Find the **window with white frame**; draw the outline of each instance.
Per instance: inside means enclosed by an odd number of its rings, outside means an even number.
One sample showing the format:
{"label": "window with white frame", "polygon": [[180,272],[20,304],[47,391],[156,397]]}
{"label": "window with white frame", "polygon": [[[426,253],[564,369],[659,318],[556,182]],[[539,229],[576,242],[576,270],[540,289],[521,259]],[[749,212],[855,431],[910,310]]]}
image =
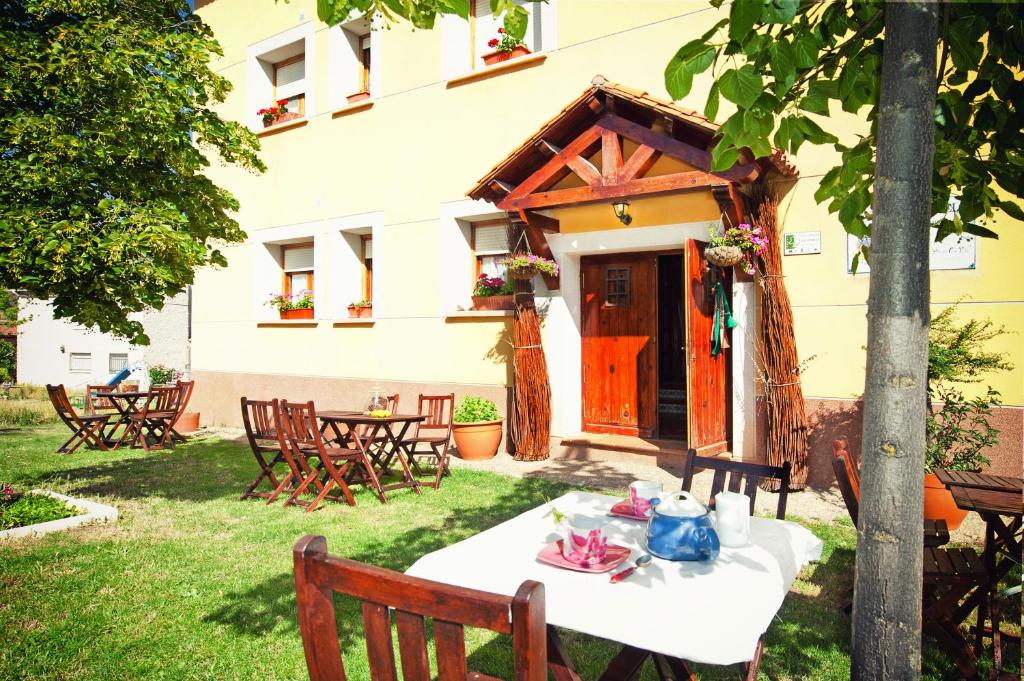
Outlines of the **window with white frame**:
{"label": "window with white frame", "polygon": [[69,358],[69,371],[72,373],[82,373],[86,374],[91,373],[91,353],[79,353],[71,352]]}
{"label": "window with white frame", "polygon": [[471,245],[476,263],[474,282],[482,274],[491,277],[507,278],[506,267],[500,263],[509,255],[506,225],[505,220],[491,220],[472,224]]}
{"label": "window with white frame", "polygon": [[363,299],[367,301],[372,301],[373,297],[373,245],[372,234],[368,234],[361,236],[362,253],[361,256],[363,271],[362,283]]}
{"label": "window with white frame", "polygon": [[305,91],[306,87],[305,68],[305,54],[303,53],[283,60],[272,65],[274,90],[272,98],[275,102],[285,102],[284,106],[289,113],[297,113],[305,116]]}
{"label": "window with white frame", "polygon": [[[492,13],[490,0],[473,0],[470,6],[471,12],[470,20],[473,37],[471,59],[477,69],[483,65],[482,56],[495,51],[489,44],[492,39],[500,39],[499,28],[503,28],[503,14],[496,16]],[[542,13],[535,10],[538,3],[530,2],[526,0],[514,0],[515,4],[523,6],[529,14],[529,21],[527,31],[523,39],[526,48],[532,52],[540,51],[542,44],[542,36],[541,25],[543,21]]]}
{"label": "window with white frame", "polygon": [[312,84],[315,80],[313,53],[315,23],[311,21],[251,45],[247,50],[247,66],[246,99],[250,126],[258,129],[264,127],[260,110],[273,107],[280,101],[284,101],[284,105],[289,113],[307,117],[315,113]]}
{"label": "window with white frame", "polygon": [[367,17],[357,17],[330,28],[328,35],[328,51],[330,99],[330,107],[335,108],[379,95],[380,86],[378,69],[374,66],[379,60],[380,31],[374,29],[372,22]]}
{"label": "window with white frame", "polygon": [[128,357],[127,353],[109,353],[108,358],[108,373],[116,373],[128,367]]}
{"label": "window with white frame", "polygon": [[[441,21],[442,39],[442,77],[450,79],[487,66],[482,57],[495,51],[488,43],[493,39],[499,38],[498,28],[503,27],[503,13],[496,16],[492,12],[490,0],[469,0],[470,17],[468,22],[455,15],[442,15]],[[548,0],[544,2],[531,2],[527,0],[512,0],[517,4],[523,6],[529,15],[527,30],[523,38],[526,49],[533,53],[548,52],[555,49],[557,36],[557,0]]]}

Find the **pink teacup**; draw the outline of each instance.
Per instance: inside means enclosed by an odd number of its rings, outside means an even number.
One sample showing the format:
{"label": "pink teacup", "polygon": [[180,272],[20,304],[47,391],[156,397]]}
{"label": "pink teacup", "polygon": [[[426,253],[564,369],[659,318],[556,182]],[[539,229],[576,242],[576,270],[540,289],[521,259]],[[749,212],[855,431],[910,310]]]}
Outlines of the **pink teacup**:
{"label": "pink teacup", "polygon": [[583,564],[602,562],[607,554],[607,538],[603,534],[604,520],[582,516],[572,516],[562,522],[560,529],[563,541],[563,556],[570,561]]}
{"label": "pink teacup", "polygon": [[633,513],[640,516],[647,515],[651,508],[651,500],[660,498],[662,492],[660,483],[655,481],[639,480],[630,484],[629,489],[629,494],[630,506]]}

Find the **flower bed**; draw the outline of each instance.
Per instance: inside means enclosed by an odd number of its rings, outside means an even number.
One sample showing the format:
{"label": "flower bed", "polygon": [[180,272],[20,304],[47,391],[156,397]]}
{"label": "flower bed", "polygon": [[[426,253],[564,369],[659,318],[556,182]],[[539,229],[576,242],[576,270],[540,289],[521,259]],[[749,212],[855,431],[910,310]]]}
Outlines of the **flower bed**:
{"label": "flower bed", "polygon": [[88,524],[109,522],[117,520],[118,513],[115,508],[94,502],[73,498],[50,491],[35,489],[23,494],[14,493],[10,487],[4,486],[0,498],[0,540],[39,536]]}

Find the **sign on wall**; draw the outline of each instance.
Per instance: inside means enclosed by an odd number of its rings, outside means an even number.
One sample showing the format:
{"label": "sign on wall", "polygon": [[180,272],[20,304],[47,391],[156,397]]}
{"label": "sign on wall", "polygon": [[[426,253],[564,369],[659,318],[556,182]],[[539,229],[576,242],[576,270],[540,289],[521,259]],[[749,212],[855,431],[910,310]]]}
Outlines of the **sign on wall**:
{"label": "sign on wall", "polygon": [[[954,270],[975,269],[977,256],[977,237],[966,233],[959,235],[953,234],[948,236],[940,242],[935,242],[936,228],[932,228],[930,235],[931,242],[930,265],[930,270]],[[854,256],[859,252],[862,242],[858,237],[847,235],[847,272],[853,274],[852,264]],[[871,270],[863,258],[859,258],[857,274],[867,273]]]}
{"label": "sign on wall", "polygon": [[783,255],[821,254],[821,232],[793,232],[793,233],[783,233]]}

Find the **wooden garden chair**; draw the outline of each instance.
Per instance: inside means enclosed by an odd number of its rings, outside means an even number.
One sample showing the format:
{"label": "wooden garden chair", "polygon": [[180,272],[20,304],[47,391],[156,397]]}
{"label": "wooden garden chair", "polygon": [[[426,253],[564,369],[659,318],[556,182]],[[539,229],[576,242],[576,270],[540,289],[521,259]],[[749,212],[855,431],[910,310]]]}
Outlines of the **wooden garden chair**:
{"label": "wooden garden chair", "polygon": [[172,426],[179,413],[180,400],[182,395],[182,387],[180,384],[172,387],[159,387],[151,389],[142,408],[138,412],[129,415],[128,425],[118,442],[118,446],[126,442],[133,448],[139,445],[147,452],[168,447],[173,449],[175,445],[172,435]]}
{"label": "wooden garden chair", "polygon": [[178,442],[185,442],[188,440],[176,431],[174,427],[185,411],[189,402],[194,389],[195,381],[191,381],[183,382],[179,380],[177,385],[181,392],[177,409],[177,413],[171,426],[171,438]]}
{"label": "wooden garden chair", "polygon": [[450,474],[448,463],[448,451],[451,441],[455,395],[453,393],[446,395],[419,395],[417,414],[426,415],[427,419],[417,424],[413,436],[403,439],[401,444],[407,455],[408,461],[418,475],[425,475],[420,467],[417,458],[427,458],[437,465],[437,472],[432,482],[421,483],[439,490],[443,475]]}
{"label": "wooden garden chair", "polygon": [[923,571],[922,630],[937,640],[940,646],[954,661],[961,676],[966,679],[976,680],[980,678],[976,668],[977,661],[975,653],[960,628],[974,607],[961,605],[975,589],[988,590],[989,577],[981,558],[973,548],[954,548],[950,549],[925,546],[924,550]]}
{"label": "wooden garden chair", "polygon": [[779,480],[779,485],[776,518],[784,520],[787,502],[790,473],[790,463],[786,462],[780,467],[715,458],[697,456],[695,449],[689,449],[684,462],[681,489],[690,492],[695,469],[712,469],[714,474],[709,505],[713,509],[715,495],[727,488],[731,492],[743,493],[750,498],[750,513],[753,514],[757,490],[762,480],[767,479]]}
{"label": "wooden garden chair", "polygon": [[[858,469],[850,450],[847,438],[842,437],[833,441],[833,468],[839,488],[852,521],[856,526],[858,519],[860,482]],[[923,520],[923,540],[925,546],[937,547],[947,544],[950,538],[948,527],[944,520]]]}
{"label": "wooden garden chair", "polygon": [[[271,503],[290,485],[297,485],[305,475],[290,452],[283,433],[277,426],[275,417],[278,410],[278,400],[262,401],[250,400],[242,396],[241,401],[242,418],[248,441],[254,457],[260,469],[260,473],[242,493],[240,501],[252,497],[265,499],[267,504]],[[272,488],[268,491],[256,491],[265,480]],[[279,481],[274,469],[283,467],[284,476]]]}
{"label": "wooden garden chair", "polygon": [[[355,507],[356,503],[345,476],[358,472],[363,474],[383,504],[387,502],[369,456],[360,449],[344,447],[328,447],[319,429],[314,403],[294,404],[283,400],[278,404],[279,424],[283,429],[293,457],[304,460],[307,465],[302,479],[284,505],[293,505],[314,481],[318,481],[318,491],[312,502],[305,506],[306,512],[312,511],[324,500],[343,502]],[[308,465],[310,459],[317,459],[317,464],[313,467]],[[338,494],[329,494],[336,489]]]}
{"label": "wooden garden chair", "polygon": [[110,448],[104,438],[104,429],[111,416],[110,414],[78,415],[67,396],[64,385],[48,385],[46,387],[49,398],[59,417],[72,432],[72,436],[57,448],[56,452],[70,454],[84,444],[88,448],[106,451]]}
{"label": "wooden garden chair", "polygon": [[371,681],[395,681],[400,677],[392,640],[392,618],[396,626],[402,679],[406,681],[429,681],[433,678],[428,654],[426,618],[433,620],[437,681],[501,681],[494,677],[467,671],[464,626],[490,630],[512,636],[514,681],[546,681],[548,677],[544,585],[534,581],[524,581],[513,597],[448,585],[329,555],[325,537],[308,535],[299,540],[293,549],[298,617],[310,681],[348,681],[339,645],[333,594],[338,591],[360,601]]}
{"label": "wooden garden chair", "polygon": [[119,412],[109,397],[99,397],[97,393],[103,393],[116,392],[118,388],[115,386],[109,386],[105,384],[91,384],[86,386],[86,415],[93,415],[105,413],[115,417]]}

